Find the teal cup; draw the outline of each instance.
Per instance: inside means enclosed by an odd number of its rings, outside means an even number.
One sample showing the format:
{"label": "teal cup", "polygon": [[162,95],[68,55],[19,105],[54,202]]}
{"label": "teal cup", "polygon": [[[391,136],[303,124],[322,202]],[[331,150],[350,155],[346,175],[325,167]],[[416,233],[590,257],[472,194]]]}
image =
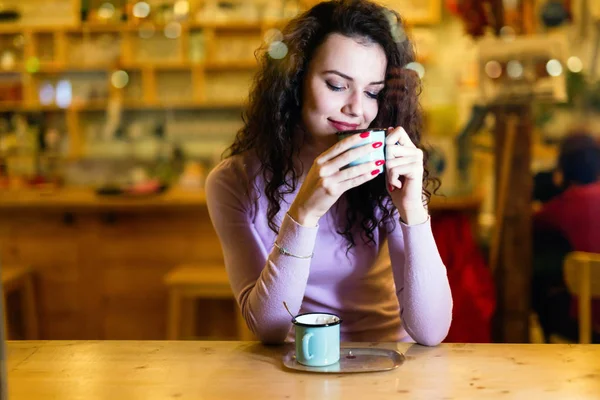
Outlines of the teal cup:
{"label": "teal cup", "polygon": [[368,133],[368,137],[364,138],[359,145],[353,147],[358,147],[368,143],[372,143],[381,142],[382,144],[379,148],[360,158],[351,162],[346,166],[344,168],[355,166],[369,162],[374,162],[378,160],[385,160],[385,149],[386,129],[376,128],[378,129],[367,129],[347,131],[341,131],[336,133],[338,141],[354,135]]}
{"label": "teal cup", "polygon": [[340,358],[340,325],[342,321],[339,317],[333,314],[325,313],[307,313],[296,316],[293,321],[295,328],[295,336],[296,358],[297,362],[306,366],[317,367],[332,365],[338,362]]}

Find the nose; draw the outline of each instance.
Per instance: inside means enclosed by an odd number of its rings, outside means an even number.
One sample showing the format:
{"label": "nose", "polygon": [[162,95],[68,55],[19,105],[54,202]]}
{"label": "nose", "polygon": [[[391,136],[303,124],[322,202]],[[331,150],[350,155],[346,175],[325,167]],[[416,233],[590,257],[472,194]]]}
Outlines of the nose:
{"label": "nose", "polygon": [[345,114],[352,117],[358,117],[362,116],[363,112],[363,99],[361,95],[361,92],[357,91],[351,91],[341,111]]}

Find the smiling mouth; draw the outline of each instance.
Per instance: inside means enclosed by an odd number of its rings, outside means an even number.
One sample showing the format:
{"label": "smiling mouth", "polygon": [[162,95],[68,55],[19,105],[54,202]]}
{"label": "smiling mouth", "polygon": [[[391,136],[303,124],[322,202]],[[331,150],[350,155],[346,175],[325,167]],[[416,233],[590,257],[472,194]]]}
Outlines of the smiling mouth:
{"label": "smiling mouth", "polygon": [[342,131],[351,130],[357,129],[359,126],[359,124],[350,124],[342,122],[329,119],[330,124],[338,131]]}

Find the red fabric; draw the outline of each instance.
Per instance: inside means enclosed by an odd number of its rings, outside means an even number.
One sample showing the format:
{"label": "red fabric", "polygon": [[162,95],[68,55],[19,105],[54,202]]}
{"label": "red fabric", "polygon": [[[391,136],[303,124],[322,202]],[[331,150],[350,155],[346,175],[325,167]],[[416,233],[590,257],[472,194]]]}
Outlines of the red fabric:
{"label": "red fabric", "polygon": [[491,322],[496,306],[496,294],[492,276],[473,237],[469,219],[464,213],[454,212],[446,212],[435,216],[431,221],[432,229],[441,257],[448,271],[448,276],[453,298],[453,318],[450,330],[444,342],[459,342],[482,343],[491,342]]}

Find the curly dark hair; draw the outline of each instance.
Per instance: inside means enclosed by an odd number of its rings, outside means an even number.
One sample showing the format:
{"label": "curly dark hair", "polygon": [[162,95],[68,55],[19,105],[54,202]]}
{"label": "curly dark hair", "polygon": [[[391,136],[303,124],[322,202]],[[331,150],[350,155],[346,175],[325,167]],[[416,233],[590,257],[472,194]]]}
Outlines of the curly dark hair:
{"label": "curly dark hair", "polygon": [[[403,22],[397,13],[367,0],[333,0],[320,3],[294,19],[284,28],[282,41],[288,49],[287,54],[281,59],[272,58],[266,50],[269,42],[256,52],[261,67],[255,78],[249,96],[249,104],[243,114],[244,125],[227,151],[230,156],[251,152],[259,158],[261,165],[259,172],[266,182],[265,193],[269,203],[267,215],[270,228],[277,233],[278,227],[273,218],[280,212],[284,195],[295,192],[301,172],[294,169],[294,158],[298,156],[302,141],[294,140],[297,134],[305,135],[301,128],[301,111],[303,82],[308,66],[317,48],[333,33],[380,45],[387,56],[386,82],[378,100],[380,109],[371,127],[403,126],[412,140],[424,153],[424,170],[423,184],[425,205],[430,201],[431,193],[427,188],[431,182],[439,186],[439,180],[430,177],[426,166],[428,153],[421,144],[422,114],[418,99],[421,91],[420,80],[417,73],[404,67],[415,60],[415,51],[405,32]],[[390,198],[386,188],[384,174],[380,174],[377,178],[346,192],[343,197],[347,203],[345,226],[337,231],[347,239],[350,248],[356,245],[354,233],[359,233],[365,243],[374,243],[374,231],[383,224],[391,223],[395,227]]]}

